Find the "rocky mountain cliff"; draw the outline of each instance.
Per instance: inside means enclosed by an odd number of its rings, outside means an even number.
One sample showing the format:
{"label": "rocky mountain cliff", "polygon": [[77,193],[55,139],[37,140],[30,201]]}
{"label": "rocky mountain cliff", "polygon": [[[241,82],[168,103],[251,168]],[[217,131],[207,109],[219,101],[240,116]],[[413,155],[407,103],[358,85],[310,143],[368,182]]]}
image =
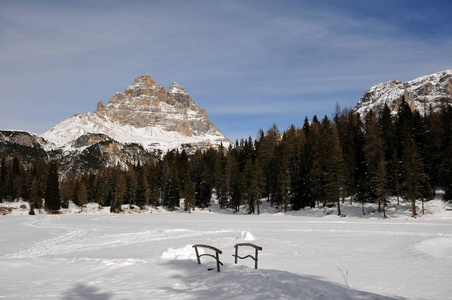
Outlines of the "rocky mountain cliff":
{"label": "rocky mountain cliff", "polygon": [[49,148],[60,148],[67,152],[89,146],[109,138],[124,144],[133,143],[139,144],[147,151],[157,151],[164,152],[170,149],[184,147],[191,152],[199,148],[204,149],[208,147],[218,147],[221,143],[227,147],[230,142],[215,126],[207,117],[205,109],[200,108],[194,101],[183,87],[176,83],[172,84],[167,91],[147,73],[136,78],[132,85],[128,86],[124,92],[119,92],[112,96],[109,102],[105,105],[101,100],[97,105],[97,110],[93,113],[77,114],[61,122],[41,136],[51,143]]}
{"label": "rocky mountain cliff", "polygon": [[403,100],[413,109],[417,110],[422,114],[426,113],[431,108],[434,110],[445,104],[452,102],[452,70],[448,70],[424,76],[423,76],[407,82],[403,83],[397,80],[393,80],[388,82],[378,84],[370,88],[361,98],[355,107],[355,111],[359,113],[364,118],[367,113],[372,110],[375,112],[381,110],[386,103],[393,113],[396,113],[399,106]]}
{"label": "rocky mountain cliff", "polygon": [[215,126],[208,118],[205,109],[199,107],[183,87],[176,83],[172,84],[167,91],[147,73],[136,78],[132,85],[128,86],[124,92],[117,92],[106,105],[100,100],[94,113],[77,114],[59,123],[41,136],[21,131],[0,131],[0,151],[9,156],[19,154],[26,160],[31,160],[36,155],[40,158],[58,159],[66,169],[74,163],[85,171],[99,168],[103,165],[112,165],[142,162],[154,155],[159,155],[171,149],[185,149],[189,154],[194,152],[198,149],[216,148],[222,145],[227,148],[231,143]]}

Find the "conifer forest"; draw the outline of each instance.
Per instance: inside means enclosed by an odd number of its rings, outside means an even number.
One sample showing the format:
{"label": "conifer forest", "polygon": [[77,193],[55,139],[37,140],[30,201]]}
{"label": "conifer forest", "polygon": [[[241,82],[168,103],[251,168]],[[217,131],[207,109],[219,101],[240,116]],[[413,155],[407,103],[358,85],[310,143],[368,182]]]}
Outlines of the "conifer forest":
{"label": "conifer forest", "polygon": [[205,150],[189,155],[183,150],[170,151],[160,157],[151,157],[147,160],[127,167],[105,166],[93,172],[85,173],[72,168],[64,172],[58,169],[58,162],[35,159],[29,163],[23,163],[20,156],[10,158],[3,154],[1,162],[0,185],[0,195],[4,202],[22,199],[30,203],[30,214],[37,208],[52,210],[68,207],[70,201],[81,207],[88,202],[95,202],[102,206],[111,206],[111,212],[119,212],[123,203],[142,208],[148,205],[155,206],[164,206],[171,210],[180,205],[188,212],[198,208],[207,208],[215,198],[221,208],[236,211],[244,209],[251,214],[260,214],[260,200],[265,199],[282,211],[302,209],[317,206],[335,206],[339,216],[342,201],[377,204],[379,212],[384,214],[388,196],[395,196],[401,201],[411,201],[413,216],[417,215],[415,201],[427,201],[433,198],[435,189],[442,188],[445,192],[444,200],[452,200],[452,108],[446,105],[440,110],[422,115],[403,103],[395,115],[386,105],[379,113],[369,112],[364,119],[351,110],[337,108],[331,117],[305,119],[302,127],[292,126],[281,133],[275,125],[266,131],[260,129],[254,141],[252,137],[236,141],[234,147]]}

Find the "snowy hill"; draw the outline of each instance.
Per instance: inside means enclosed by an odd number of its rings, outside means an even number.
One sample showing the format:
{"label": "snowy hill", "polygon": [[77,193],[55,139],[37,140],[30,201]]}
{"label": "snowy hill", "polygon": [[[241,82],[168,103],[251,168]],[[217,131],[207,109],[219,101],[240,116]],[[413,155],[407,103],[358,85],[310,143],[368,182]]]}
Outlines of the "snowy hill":
{"label": "snowy hill", "polygon": [[435,110],[445,103],[451,103],[452,99],[452,69],[420,77],[410,81],[403,83],[397,80],[394,80],[378,84],[370,88],[361,98],[355,107],[355,111],[363,117],[371,110],[378,111],[382,109],[386,103],[394,114],[403,100],[409,104],[411,108],[419,111],[422,115],[430,109],[430,105]]}
{"label": "snowy hill", "polygon": [[205,109],[199,108],[183,87],[175,83],[166,91],[160,84],[156,83],[148,73],[136,78],[133,84],[127,87],[124,92],[114,94],[106,106],[101,100],[97,106],[97,110],[93,113],[77,114],[61,122],[41,136],[51,142],[50,149],[60,148],[67,152],[85,148],[99,141],[97,139],[81,138],[84,136],[103,135],[102,140],[110,138],[120,143],[133,143],[141,145],[146,151],[159,150],[163,152],[184,145],[192,150],[198,148],[217,147],[222,143],[226,148],[230,142],[215,126],[208,118]]}

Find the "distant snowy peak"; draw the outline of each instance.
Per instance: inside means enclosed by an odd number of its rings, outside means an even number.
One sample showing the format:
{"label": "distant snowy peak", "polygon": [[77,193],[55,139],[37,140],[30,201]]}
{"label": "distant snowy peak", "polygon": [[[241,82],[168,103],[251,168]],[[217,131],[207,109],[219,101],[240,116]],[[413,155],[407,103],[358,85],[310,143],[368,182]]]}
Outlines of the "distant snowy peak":
{"label": "distant snowy peak", "polygon": [[100,101],[94,113],[77,114],[61,122],[42,135],[43,138],[53,143],[55,147],[65,150],[74,150],[80,146],[75,141],[84,135],[90,134],[105,135],[119,142],[140,144],[147,150],[160,150],[164,151],[186,145],[190,145],[194,148],[218,147],[221,143],[227,147],[230,142],[215,126],[208,118],[205,109],[199,107],[181,85],[174,83],[169,87],[168,92],[147,73],[136,78],[133,83],[124,90],[113,95],[107,105]]}
{"label": "distant snowy peak", "polygon": [[403,100],[413,109],[417,109],[423,115],[431,106],[434,110],[446,103],[451,103],[452,99],[452,69],[420,77],[405,83],[395,80],[378,84],[370,88],[361,98],[355,108],[355,111],[359,113],[364,118],[370,110],[377,112],[381,110],[386,103],[393,113],[395,113]]}

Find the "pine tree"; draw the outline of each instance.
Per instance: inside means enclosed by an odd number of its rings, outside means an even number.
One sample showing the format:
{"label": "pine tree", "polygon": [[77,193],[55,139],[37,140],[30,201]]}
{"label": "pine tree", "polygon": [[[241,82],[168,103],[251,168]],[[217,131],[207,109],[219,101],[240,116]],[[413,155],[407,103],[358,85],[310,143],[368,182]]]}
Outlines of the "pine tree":
{"label": "pine tree", "polygon": [[303,153],[306,146],[304,146],[300,151],[296,158],[292,163],[294,170],[292,174],[291,183],[291,199],[292,209],[297,210],[310,206],[312,207],[316,205],[312,201],[309,184],[309,170],[307,164],[307,159],[305,159]]}
{"label": "pine tree", "polygon": [[212,193],[212,175],[209,167],[205,161],[201,151],[198,150],[195,154],[191,161],[191,167],[192,181],[195,188],[196,202],[197,206],[203,209],[211,205],[210,204]]}
{"label": "pine tree", "polygon": [[48,210],[53,211],[58,211],[61,207],[61,203],[59,191],[58,169],[56,161],[51,161],[49,167],[47,180],[45,194],[45,206]]}
{"label": "pine tree", "polygon": [[321,156],[321,162],[324,171],[322,175],[322,186],[326,202],[335,203],[337,204],[338,211],[338,215],[341,215],[340,200],[345,184],[344,175],[345,171],[344,160],[343,162],[342,152],[335,125],[330,122],[326,116],[325,117],[322,122],[321,138],[323,146]]}
{"label": "pine tree", "polygon": [[186,177],[184,190],[185,196],[184,205],[185,210],[189,212],[187,213],[191,213],[191,210],[193,210],[195,205],[196,200],[195,196],[195,192],[192,181],[191,180],[191,176],[189,175]]}
{"label": "pine tree", "polygon": [[88,195],[86,187],[82,179],[77,186],[77,191],[76,189],[78,204],[80,207],[80,211],[84,210],[83,209],[83,206],[87,204],[88,202]]}
{"label": "pine tree", "polygon": [[316,116],[314,116],[313,121],[310,127],[309,133],[307,136],[308,140],[306,149],[304,152],[304,157],[308,162],[307,168],[309,171],[309,180],[310,194],[313,202],[318,204],[320,207],[320,200],[325,199],[324,192],[322,185],[322,178],[324,171],[324,167],[322,164],[323,155],[322,154],[325,150],[322,140],[321,133],[321,125],[318,121]]}
{"label": "pine tree", "polygon": [[159,175],[159,171],[158,167],[154,165],[154,166],[150,167],[148,172],[149,196],[149,204],[155,207],[159,206],[160,204],[160,193],[159,180],[160,176]]}
{"label": "pine tree", "polygon": [[168,180],[167,191],[168,189],[167,204],[168,208],[171,208],[171,210],[175,210],[175,207],[179,207],[181,189],[180,185],[178,167],[177,169],[176,161],[174,161],[171,166],[169,179]]}
{"label": "pine tree", "polygon": [[230,190],[230,159],[229,155],[225,155],[224,150],[221,146],[217,153],[215,163],[215,169],[214,173],[215,179],[215,188],[218,201],[220,209],[224,209],[228,206]]}
{"label": "pine tree", "polygon": [[118,170],[116,170],[116,178],[114,187],[114,191],[113,202],[112,200],[110,211],[113,212],[118,212],[122,210],[122,205],[124,201],[124,199],[127,193],[127,185],[126,180],[122,171]]}
{"label": "pine tree", "polygon": [[284,208],[284,212],[287,212],[287,207],[289,203],[290,199],[290,176],[287,164],[285,160],[282,160],[279,166],[278,170],[278,174],[276,180],[276,185],[274,189],[275,197],[275,201],[280,207],[280,211]]}
{"label": "pine tree", "polygon": [[2,203],[6,197],[6,191],[5,187],[7,179],[7,171],[6,160],[5,155],[2,155],[2,158],[0,168],[0,203]]}
{"label": "pine tree", "polygon": [[444,107],[436,118],[434,118],[436,125],[434,128],[436,134],[435,143],[436,154],[434,154],[437,168],[436,168],[436,181],[438,185],[443,186],[445,191],[444,200],[452,200],[452,107],[449,105]]}
{"label": "pine tree", "polygon": [[242,174],[240,171],[238,162],[235,156],[233,154],[231,157],[231,177],[230,179],[231,189],[230,193],[231,197],[230,202],[231,207],[234,209],[234,213],[239,211],[243,201],[243,183]]}
{"label": "pine tree", "polygon": [[140,209],[144,209],[145,206],[148,201],[147,200],[147,196],[149,192],[148,187],[148,186],[144,172],[144,168],[139,165],[138,166],[136,190],[136,203]]}
{"label": "pine tree", "polygon": [[274,166],[275,165],[271,162],[281,137],[279,130],[275,123],[267,132],[265,135],[262,130],[259,133],[259,138],[256,142],[256,154],[264,171],[264,176],[266,179],[266,188],[264,192],[265,196],[267,196],[270,201],[273,201],[271,196],[272,192],[272,188],[275,186],[275,182],[277,174],[275,173]]}
{"label": "pine tree", "polygon": [[137,182],[135,170],[133,165],[129,165],[129,170],[126,174],[126,180],[127,188],[126,199],[128,200],[129,208],[133,208],[133,204],[136,204],[136,200]]}
{"label": "pine tree", "polygon": [[385,145],[382,136],[382,130],[374,114],[371,111],[367,116],[366,124],[365,141],[364,149],[367,165],[367,171],[370,190],[368,193],[372,198],[376,200],[378,204],[378,211],[381,212],[381,203],[385,204],[386,198],[386,179],[387,175],[385,157]]}
{"label": "pine tree", "polygon": [[97,202],[99,206],[106,206],[111,205],[107,203],[108,201],[108,192],[107,188],[108,184],[108,177],[107,173],[108,173],[105,169],[101,169],[98,173],[94,181],[94,196],[95,202]]}
{"label": "pine tree", "polygon": [[248,213],[253,214],[255,213],[255,206],[258,205],[259,197],[259,184],[258,171],[255,164],[253,163],[252,158],[248,158],[244,171],[245,189],[245,199]]}
{"label": "pine tree", "polygon": [[39,184],[38,180],[36,176],[33,176],[30,187],[30,209],[29,213],[30,215],[34,215],[35,213],[34,209],[36,208],[40,208],[42,200],[42,198],[40,202],[39,189]]}
{"label": "pine tree", "polygon": [[358,114],[351,110],[344,109],[337,122],[338,134],[345,164],[345,190],[343,194],[348,194],[350,197],[350,203],[352,203],[354,197],[358,192],[358,182],[360,177],[364,174],[362,165],[364,160],[363,146],[364,140],[361,118]]}
{"label": "pine tree", "polygon": [[396,141],[395,150],[401,160],[404,150],[404,145],[403,143],[408,135],[412,136],[413,132],[412,133],[413,123],[413,113],[410,108],[408,104],[403,100],[398,109],[397,116],[395,122],[395,131]]}
{"label": "pine tree", "polygon": [[426,194],[425,190],[430,189],[428,182],[426,182],[423,163],[414,141],[409,134],[404,141],[403,166],[403,174],[404,178],[403,187],[403,193],[406,198],[411,201],[412,213],[412,217],[417,216],[415,201],[421,198]]}

